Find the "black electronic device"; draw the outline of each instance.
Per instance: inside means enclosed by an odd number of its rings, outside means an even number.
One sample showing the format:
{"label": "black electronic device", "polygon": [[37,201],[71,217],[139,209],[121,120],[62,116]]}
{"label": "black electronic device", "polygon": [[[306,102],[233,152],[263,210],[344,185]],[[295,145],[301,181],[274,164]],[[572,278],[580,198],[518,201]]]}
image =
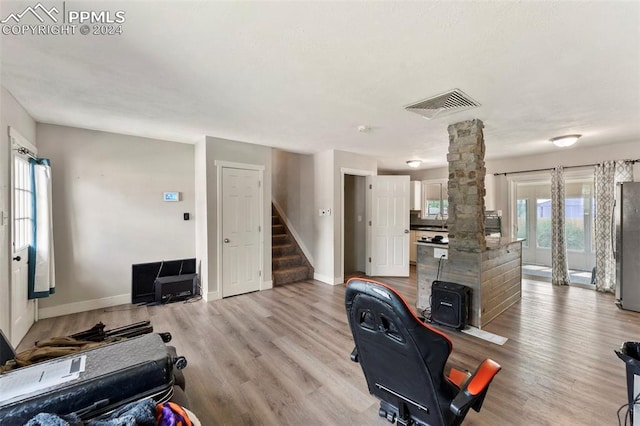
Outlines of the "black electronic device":
{"label": "black electronic device", "polygon": [[471,288],[460,284],[443,281],[433,281],[431,289],[431,322],[460,330],[465,328],[468,320],[471,295]]}
{"label": "black electronic device", "polygon": [[193,273],[194,274],[186,274],[161,277],[157,278],[154,283],[154,302],[163,304],[174,301],[185,300],[195,296],[198,294],[197,274]]}
{"label": "black electronic device", "polygon": [[432,242],[435,243],[442,243],[444,238],[442,235],[436,235],[432,238]]}
{"label": "black electronic device", "polygon": [[154,283],[157,278],[196,273],[196,258],[187,258],[185,259],[153,262],[136,264],[132,265],[132,286],[131,290],[132,298],[131,304],[146,303],[155,303],[155,288]]}

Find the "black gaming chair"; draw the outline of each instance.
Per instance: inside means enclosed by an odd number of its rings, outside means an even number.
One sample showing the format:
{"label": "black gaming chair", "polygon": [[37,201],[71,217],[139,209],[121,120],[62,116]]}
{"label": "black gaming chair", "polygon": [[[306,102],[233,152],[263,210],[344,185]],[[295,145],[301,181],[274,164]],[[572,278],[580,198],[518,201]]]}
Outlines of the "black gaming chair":
{"label": "black gaming chair", "polygon": [[419,320],[401,295],[391,287],[379,282],[355,277],[347,282],[345,301],[350,327],[355,341],[355,348],[351,355],[352,360],[360,363],[366,379],[370,393],[381,400],[379,414],[391,422],[397,422],[403,425],[460,425],[470,407],[479,412],[490,383],[501,368],[496,362],[486,358],[473,374],[451,368],[448,377],[444,372],[445,365],[452,350],[452,343],[445,334]]}

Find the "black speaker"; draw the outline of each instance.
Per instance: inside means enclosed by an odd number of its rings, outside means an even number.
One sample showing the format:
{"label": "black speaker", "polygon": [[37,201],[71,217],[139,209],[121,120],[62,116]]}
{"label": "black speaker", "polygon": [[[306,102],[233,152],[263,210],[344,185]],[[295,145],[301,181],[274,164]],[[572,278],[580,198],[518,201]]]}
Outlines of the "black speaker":
{"label": "black speaker", "polygon": [[460,284],[442,281],[435,281],[432,283],[431,298],[431,319],[434,323],[461,330],[466,327],[468,319],[471,296],[471,288]]}

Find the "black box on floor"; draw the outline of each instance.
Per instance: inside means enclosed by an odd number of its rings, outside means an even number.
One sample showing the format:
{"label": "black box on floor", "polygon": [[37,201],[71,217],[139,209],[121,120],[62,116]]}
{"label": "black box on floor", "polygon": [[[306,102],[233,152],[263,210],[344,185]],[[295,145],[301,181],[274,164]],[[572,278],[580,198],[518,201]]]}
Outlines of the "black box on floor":
{"label": "black box on floor", "polygon": [[197,274],[193,273],[194,274],[185,274],[172,276],[168,276],[156,278],[154,282],[155,300],[156,303],[168,303],[172,301],[183,300],[196,296],[198,293]]}
{"label": "black box on floor", "polygon": [[434,323],[461,330],[465,328],[468,320],[471,295],[471,288],[460,284],[443,281],[435,281],[432,283],[431,296],[431,319]]}

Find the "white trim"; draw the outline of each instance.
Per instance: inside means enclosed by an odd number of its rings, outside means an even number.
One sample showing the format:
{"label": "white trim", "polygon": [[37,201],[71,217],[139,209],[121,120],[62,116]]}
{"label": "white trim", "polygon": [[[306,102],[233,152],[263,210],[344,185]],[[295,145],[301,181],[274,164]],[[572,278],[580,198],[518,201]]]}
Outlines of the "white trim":
{"label": "white trim", "polygon": [[220,292],[218,291],[211,291],[213,292],[208,292],[206,295],[206,301],[218,300],[221,299]]}
{"label": "white trim", "polygon": [[319,274],[314,272],[314,280],[316,280],[325,284],[332,285],[338,285],[343,283],[343,279],[339,277],[333,278],[333,279],[330,277],[325,275]]}
{"label": "white trim", "polygon": [[289,220],[281,207],[276,200],[272,200],[273,205],[278,212],[280,216],[296,241],[313,268],[314,262],[313,257],[301,238]]}
{"label": "white trim", "polygon": [[[259,233],[259,270],[264,271],[264,237],[265,231],[264,204],[264,194],[265,190],[264,179],[265,166],[257,164],[240,163],[221,160],[215,160],[214,164],[216,168],[216,234],[217,238],[216,245],[216,251],[217,255],[216,262],[217,268],[216,272],[217,292],[209,292],[208,294],[215,293],[219,293],[215,299],[221,299],[223,294],[222,283],[222,192],[222,172],[223,168],[232,168],[258,171],[260,184],[259,191],[259,225],[261,230]],[[206,300],[210,300],[208,296]]]}
{"label": "white trim", "polygon": [[272,289],[273,287],[273,282],[272,280],[268,280],[266,281],[262,281],[260,287],[260,291],[265,290]]}
{"label": "white trim", "polygon": [[26,148],[34,154],[37,154],[37,148],[23,136],[13,127],[9,126],[9,132],[10,140],[13,146],[18,146]]}
{"label": "white trim", "polygon": [[[340,192],[341,213],[340,220],[340,272],[339,270],[340,276],[334,278],[333,285],[344,283],[344,236],[345,232],[344,227],[344,215],[345,195],[344,191],[345,181],[345,175],[364,176],[374,176],[378,173],[376,171],[361,169],[356,169],[341,167],[340,170],[341,175]],[[365,212],[367,212],[369,207],[367,198],[366,197],[367,192],[365,186]],[[369,239],[367,239],[367,247],[365,251],[365,257],[368,257],[369,249]],[[367,231],[366,234],[370,233],[370,227],[365,225]],[[365,265],[368,265],[365,259]]]}
{"label": "white trim", "polygon": [[77,313],[119,305],[130,304],[131,300],[131,293],[114,296],[111,296],[103,298],[65,304],[51,307],[41,308],[39,310],[39,318],[42,319]]}
{"label": "white trim", "polygon": [[240,163],[221,160],[215,160],[213,164],[217,167],[225,167],[241,169],[256,170],[264,172],[266,167],[263,165],[256,164]]}

